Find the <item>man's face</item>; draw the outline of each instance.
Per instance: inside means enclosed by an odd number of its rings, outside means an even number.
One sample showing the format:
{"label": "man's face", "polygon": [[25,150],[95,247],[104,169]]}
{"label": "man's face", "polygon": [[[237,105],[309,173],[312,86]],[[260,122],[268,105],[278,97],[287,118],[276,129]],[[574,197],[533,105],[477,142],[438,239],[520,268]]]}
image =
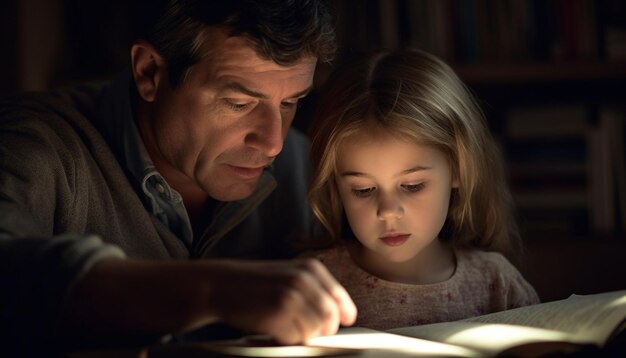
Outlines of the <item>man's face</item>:
{"label": "man's face", "polygon": [[195,185],[215,199],[223,201],[239,200],[249,196],[255,188],[263,171],[280,152],[289,127],[294,119],[298,101],[308,93],[312,85],[316,59],[308,56],[290,67],[283,67],[273,62],[259,58],[244,38],[219,35],[211,49],[211,53],[200,62],[192,66],[186,78],[174,90],[168,85],[158,87],[149,124],[153,143],[151,153],[155,161],[190,179],[189,184]]}

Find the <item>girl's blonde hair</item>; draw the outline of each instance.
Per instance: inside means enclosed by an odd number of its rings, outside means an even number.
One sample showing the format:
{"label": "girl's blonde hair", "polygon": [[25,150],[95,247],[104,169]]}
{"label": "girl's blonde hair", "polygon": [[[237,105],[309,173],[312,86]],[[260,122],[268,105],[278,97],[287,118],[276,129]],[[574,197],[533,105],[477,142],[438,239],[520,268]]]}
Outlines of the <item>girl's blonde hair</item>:
{"label": "girl's blonde hair", "polygon": [[380,52],[355,62],[348,63],[334,72],[319,106],[311,129],[313,176],[308,195],[314,213],[333,239],[341,237],[343,210],[336,184],[337,150],[344,139],[361,130],[387,131],[404,139],[435,147],[447,156],[454,179],[458,177],[459,187],[453,190],[445,231],[455,247],[471,247],[499,251],[513,259],[521,248],[518,230],[512,212],[512,199],[506,183],[500,151],[493,139],[481,111],[472,94],[449,66],[434,56],[414,48],[392,52]]}

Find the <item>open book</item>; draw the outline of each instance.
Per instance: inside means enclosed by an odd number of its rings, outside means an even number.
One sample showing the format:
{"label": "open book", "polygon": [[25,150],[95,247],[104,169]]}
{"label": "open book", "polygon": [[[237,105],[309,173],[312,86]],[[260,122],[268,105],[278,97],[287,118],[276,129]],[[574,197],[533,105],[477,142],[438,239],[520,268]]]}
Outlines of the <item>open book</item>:
{"label": "open book", "polygon": [[417,356],[473,357],[516,356],[543,356],[547,354],[565,354],[586,349],[598,350],[614,342],[619,335],[619,344],[616,348],[626,356],[625,328],[626,324],[626,290],[588,295],[573,295],[568,298],[457,321],[379,331],[358,327],[342,328],[337,335],[313,338],[304,346],[277,346],[258,336],[231,341],[200,343],[186,349],[199,349],[217,356],[264,357],[335,356],[382,357]]}

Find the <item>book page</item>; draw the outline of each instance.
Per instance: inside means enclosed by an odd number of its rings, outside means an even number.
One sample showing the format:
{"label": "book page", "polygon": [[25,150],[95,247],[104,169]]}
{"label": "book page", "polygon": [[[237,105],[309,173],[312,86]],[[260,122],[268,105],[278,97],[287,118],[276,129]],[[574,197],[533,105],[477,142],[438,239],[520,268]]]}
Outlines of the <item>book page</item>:
{"label": "book page", "polygon": [[[183,356],[204,357],[325,357],[393,358],[414,357],[444,357],[475,358],[486,357],[483,353],[462,347],[392,334],[364,328],[351,327],[340,329],[336,335],[315,337],[308,340],[305,345],[279,345],[271,336],[261,335],[247,336],[239,339],[162,345],[152,348],[146,356],[155,357],[179,357]],[[80,358],[92,358],[81,354]],[[93,358],[100,358],[100,356],[93,356]]]}
{"label": "book page", "polygon": [[359,327],[341,328],[336,335],[330,336],[323,336],[312,338],[307,342],[307,346],[312,347],[316,347],[354,349],[361,351],[359,356],[364,357],[384,357],[407,356],[415,357],[419,356],[430,357],[484,357],[483,353],[463,347],[393,334]]}
{"label": "book page", "polygon": [[[418,337],[422,339],[444,342],[450,344],[462,346],[481,351],[489,356],[493,356],[516,347],[542,343],[540,347],[535,348],[535,355],[541,355],[553,351],[555,342],[579,345],[581,342],[573,340],[565,333],[537,328],[502,324],[489,324],[474,322],[457,321],[394,329],[388,330],[387,332],[410,337]],[[567,350],[561,346],[560,350]]]}
{"label": "book page", "polygon": [[591,342],[603,346],[617,327],[626,319],[626,290],[588,295],[572,295],[568,299],[544,303],[486,315],[465,320],[471,322],[497,323],[512,324],[555,330],[569,334],[572,339]]}
{"label": "book page", "polygon": [[[491,351],[536,341],[557,341],[594,344],[603,346],[626,317],[626,290],[589,295],[572,295],[568,299],[533,305],[458,321],[387,330],[391,333],[455,344],[463,344],[469,347],[484,347]],[[501,346],[493,346],[497,336]]]}

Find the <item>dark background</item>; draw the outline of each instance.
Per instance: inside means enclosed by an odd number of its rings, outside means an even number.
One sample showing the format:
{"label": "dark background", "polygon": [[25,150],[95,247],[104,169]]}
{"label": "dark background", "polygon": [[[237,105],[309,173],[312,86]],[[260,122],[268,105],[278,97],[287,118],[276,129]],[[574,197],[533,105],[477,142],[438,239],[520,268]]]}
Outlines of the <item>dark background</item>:
{"label": "dark background", "polygon": [[[519,267],[545,300],[563,298],[572,293],[582,294],[626,288],[626,188],[624,130],[626,119],[626,0],[334,0],[340,50],[336,63],[360,53],[380,48],[418,47],[438,55],[451,65],[476,94],[506,158],[510,183],[518,205],[518,217],[527,249],[525,265]],[[51,89],[83,81],[107,79],[127,66],[129,47],[135,35],[132,2],[117,0],[3,0],[0,6],[0,97],[24,91]],[[294,125],[307,130],[318,92],[314,91],[304,102]],[[319,66],[316,76],[317,89],[324,83],[332,66]]]}

